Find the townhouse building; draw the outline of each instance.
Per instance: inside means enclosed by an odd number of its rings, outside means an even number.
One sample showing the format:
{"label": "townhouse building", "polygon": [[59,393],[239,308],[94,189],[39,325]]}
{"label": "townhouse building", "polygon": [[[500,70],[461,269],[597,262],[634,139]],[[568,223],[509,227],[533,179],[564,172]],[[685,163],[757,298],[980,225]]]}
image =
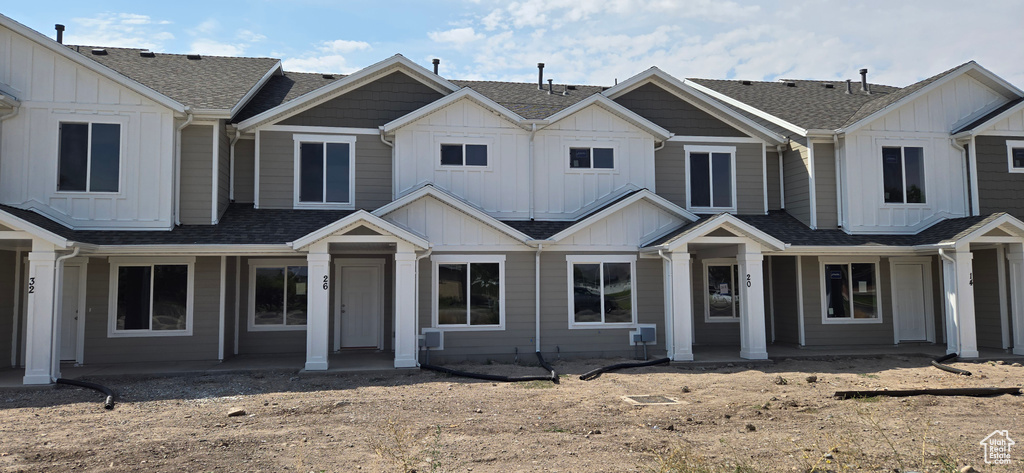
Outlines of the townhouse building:
{"label": "townhouse building", "polygon": [[24,371],[25,384],[45,384],[60,376],[61,363],[100,364],[224,359],[241,355],[305,354],[304,370],[322,370],[356,350],[379,352],[399,368],[416,367],[426,348],[434,361],[507,360],[530,350],[570,357],[633,356],[641,329],[655,329],[647,348],[681,362],[700,360],[702,347],[731,347],[741,359],[766,359],[771,344],[813,347],[939,344],[967,359],[986,349],[1024,352],[1024,209],[1014,195],[1024,181],[1024,92],[972,61],[904,88],[854,82],[679,79],[654,67],[611,87],[544,84],[542,65],[537,84],[448,80],[398,54],[349,75],[288,72],[277,59],[167,54],[138,49],[64,45],[0,15],[0,243],[0,364]]}

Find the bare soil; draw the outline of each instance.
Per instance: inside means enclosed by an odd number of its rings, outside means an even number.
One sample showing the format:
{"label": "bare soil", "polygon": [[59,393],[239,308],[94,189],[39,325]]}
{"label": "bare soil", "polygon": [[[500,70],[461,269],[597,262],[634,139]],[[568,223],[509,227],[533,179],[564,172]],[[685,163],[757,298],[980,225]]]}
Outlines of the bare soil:
{"label": "bare soil", "polygon": [[[792,360],[762,366],[739,364],[718,368],[662,366],[607,373],[592,381],[580,381],[578,374],[622,359],[554,363],[562,382],[495,383],[420,371],[397,371],[393,373],[309,376],[278,372],[150,378],[107,378],[100,381],[120,394],[114,411],[103,410],[98,392],[69,387],[40,390],[0,390],[0,471],[417,471],[609,471],[956,471],[969,464],[981,471],[1024,472],[1024,397],[1006,395],[988,398],[926,396],[838,401],[831,396],[836,390],[1023,386],[1024,368],[1007,363],[954,363],[975,373],[969,378],[938,370],[922,357]],[[985,465],[980,441],[998,428],[1018,438],[1011,465]],[[459,369],[506,375],[544,374],[536,365],[463,365]],[[637,406],[623,400],[623,396],[654,395],[677,400],[677,404]],[[245,415],[228,417],[233,408],[244,409]]]}

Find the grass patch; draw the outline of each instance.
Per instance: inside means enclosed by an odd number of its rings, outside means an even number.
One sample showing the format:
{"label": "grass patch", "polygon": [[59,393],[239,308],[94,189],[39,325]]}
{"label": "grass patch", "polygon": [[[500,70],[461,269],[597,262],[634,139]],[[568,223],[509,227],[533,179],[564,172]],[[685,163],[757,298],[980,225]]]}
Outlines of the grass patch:
{"label": "grass patch", "polygon": [[858,373],[859,377],[875,379],[879,379],[879,376],[875,374],[867,373]]}

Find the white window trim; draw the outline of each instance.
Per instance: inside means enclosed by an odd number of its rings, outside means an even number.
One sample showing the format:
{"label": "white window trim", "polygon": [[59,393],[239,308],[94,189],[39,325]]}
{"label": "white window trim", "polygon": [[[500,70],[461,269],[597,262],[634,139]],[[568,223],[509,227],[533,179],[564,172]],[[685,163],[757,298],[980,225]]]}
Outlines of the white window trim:
{"label": "white window trim", "polygon": [[[870,324],[883,324],[883,290],[880,269],[880,257],[846,257],[844,258],[819,258],[819,277],[821,308],[821,318],[822,324],[827,325]],[[875,281],[877,307],[876,308],[877,317],[872,319],[856,319],[852,317],[852,306],[851,309],[851,316],[847,318],[827,318],[827,307],[826,290],[824,282],[826,265],[850,265],[852,264],[873,264]]]}
{"label": "white window trim", "polygon": [[[434,168],[438,171],[492,171],[494,159],[494,140],[488,137],[474,136],[444,136],[434,136]],[[441,165],[441,145],[462,145],[463,149],[463,164],[459,165]],[[483,166],[465,164],[465,145],[482,145],[486,146],[487,160],[487,165]]]}
{"label": "white window trim", "polygon": [[[107,333],[107,338],[170,337],[193,336],[195,257],[109,257],[109,268],[108,316]],[[155,265],[186,265],[188,269],[186,311],[186,330],[117,330],[118,270],[120,266],[153,266]],[[152,289],[150,306],[152,310]]]}
{"label": "white window trim", "polygon": [[[686,168],[685,186],[686,190],[686,208],[695,213],[719,213],[723,212],[736,213],[738,208],[737,195],[737,180],[736,157],[737,147],[731,146],[684,145],[684,149]],[[731,198],[732,206],[726,207],[697,207],[692,205],[690,180],[693,174],[690,157],[691,153],[730,153],[731,187],[732,193]],[[713,181],[708,175],[712,199],[714,194]]]}
{"label": "white window trim", "polygon": [[[431,308],[431,328],[440,331],[505,331],[506,317],[506,288],[507,282],[505,268],[505,255],[495,255],[483,254],[481,255],[437,255],[431,256],[431,291],[432,297]],[[468,325],[470,321],[467,314],[467,325],[439,324],[439,305],[438,298],[439,264],[470,264],[473,263],[499,263],[499,325]]]}
{"label": "white window trim", "polygon": [[[97,117],[74,114],[61,114],[56,117],[55,157],[56,156],[54,180],[54,187],[55,193],[64,196],[80,195],[85,196],[125,196],[125,157],[127,149],[127,139],[128,117],[112,116]],[[93,124],[115,124],[120,126],[119,137],[118,186],[118,190],[113,192],[105,191],[94,191],[88,190],[91,185],[92,151],[92,128]],[[61,139],[60,126],[65,123],[70,124],[88,124],[87,154],[86,190],[82,191],[72,190],[59,190],[60,172],[60,149]]]}
{"label": "white window trim", "polygon": [[[568,329],[600,329],[623,328],[636,328],[638,324],[637,302],[636,255],[566,255],[567,269]],[[573,264],[597,264],[601,265],[605,263],[630,263],[631,278],[632,321],[627,323],[585,322],[575,322],[573,271]]]}
{"label": "white window trim", "polygon": [[[615,174],[619,173],[621,157],[619,150],[619,141],[569,141],[563,143],[562,159],[565,172],[571,173],[594,174]],[[591,167],[587,168],[575,168],[570,166],[570,149],[575,148],[591,148]],[[613,153],[613,168],[593,168],[593,148],[603,148],[612,149]]]}
{"label": "white window trim", "polygon": [[[290,266],[297,266],[308,267],[308,261],[304,259],[250,259],[248,262],[248,286],[247,327],[250,332],[306,331],[307,325],[286,325],[287,318],[279,325],[259,325],[255,324],[255,311],[256,269],[261,268],[280,268]],[[312,286],[307,280],[307,297]]]}
{"label": "white window trim", "polygon": [[1013,149],[1015,148],[1024,149],[1024,140],[1007,140],[1006,142],[1008,163],[1008,173],[1024,173],[1024,167],[1015,167],[1013,164]]}
{"label": "white window trim", "polygon": [[[293,209],[337,209],[346,210],[355,208],[356,140],[356,136],[343,135],[305,134],[293,134],[293,176]],[[349,191],[348,202],[341,203],[327,202],[304,202],[300,201],[301,168],[300,143],[323,143],[326,154],[326,143],[345,143],[349,145]],[[326,183],[326,171],[323,177]],[[326,189],[324,189],[324,196],[326,200]]]}
{"label": "white window trim", "polygon": [[[900,209],[913,208],[928,209],[931,205],[930,191],[931,185],[928,175],[928,158],[931,154],[927,141],[889,140],[876,140],[876,154],[878,161],[878,181],[881,194],[879,195],[882,208],[891,208]],[[906,203],[906,196],[907,192],[905,155],[903,149],[909,147],[922,148],[924,167],[925,203]],[[901,148],[901,162],[903,189],[903,203],[889,202],[885,201],[884,177],[883,148]]]}
{"label": "white window trim", "polygon": [[[733,275],[738,277],[739,268],[732,269],[739,264],[735,258],[718,258],[714,259],[706,259],[702,261],[703,265],[703,277],[704,319],[705,323],[740,323],[740,308],[733,304],[734,312],[734,316],[730,318],[722,317],[710,317],[710,297],[707,293],[709,283],[708,270],[709,266],[727,266],[736,273]],[[733,294],[737,293],[739,288],[732,287]]]}

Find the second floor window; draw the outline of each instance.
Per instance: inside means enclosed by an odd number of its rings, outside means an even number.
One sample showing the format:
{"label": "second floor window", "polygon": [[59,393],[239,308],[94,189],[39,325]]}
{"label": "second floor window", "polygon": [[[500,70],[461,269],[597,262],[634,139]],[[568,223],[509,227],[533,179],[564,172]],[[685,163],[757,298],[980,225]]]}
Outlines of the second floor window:
{"label": "second floor window", "polygon": [[712,212],[729,211],[736,211],[735,196],[735,147],[690,146],[686,148],[687,170],[689,183],[688,190],[688,203],[690,208],[696,211],[708,211]]}
{"label": "second floor window", "polygon": [[1024,141],[1018,140],[1008,140],[1006,143],[1008,156],[1009,172],[1016,173],[1024,173]]}
{"label": "second floor window", "polygon": [[484,144],[440,144],[440,164],[443,166],[488,166],[488,147]]}
{"label": "second floor window", "polygon": [[571,147],[569,150],[569,167],[572,169],[614,169],[614,148],[584,147]]}
{"label": "second floor window", "polygon": [[120,131],[121,125],[109,123],[65,123],[60,124],[58,152],[58,191],[87,192],[119,192],[120,151],[121,147]]}
{"label": "second floor window", "polygon": [[296,178],[295,207],[351,207],[354,199],[354,150],[355,140],[351,137],[324,137],[296,135]]}
{"label": "second floor window", "polygon": [[921,204],[926,202],[925,191],[925,172],[923,147],[882,147],[882,156],[884,203],[894,203]]}

